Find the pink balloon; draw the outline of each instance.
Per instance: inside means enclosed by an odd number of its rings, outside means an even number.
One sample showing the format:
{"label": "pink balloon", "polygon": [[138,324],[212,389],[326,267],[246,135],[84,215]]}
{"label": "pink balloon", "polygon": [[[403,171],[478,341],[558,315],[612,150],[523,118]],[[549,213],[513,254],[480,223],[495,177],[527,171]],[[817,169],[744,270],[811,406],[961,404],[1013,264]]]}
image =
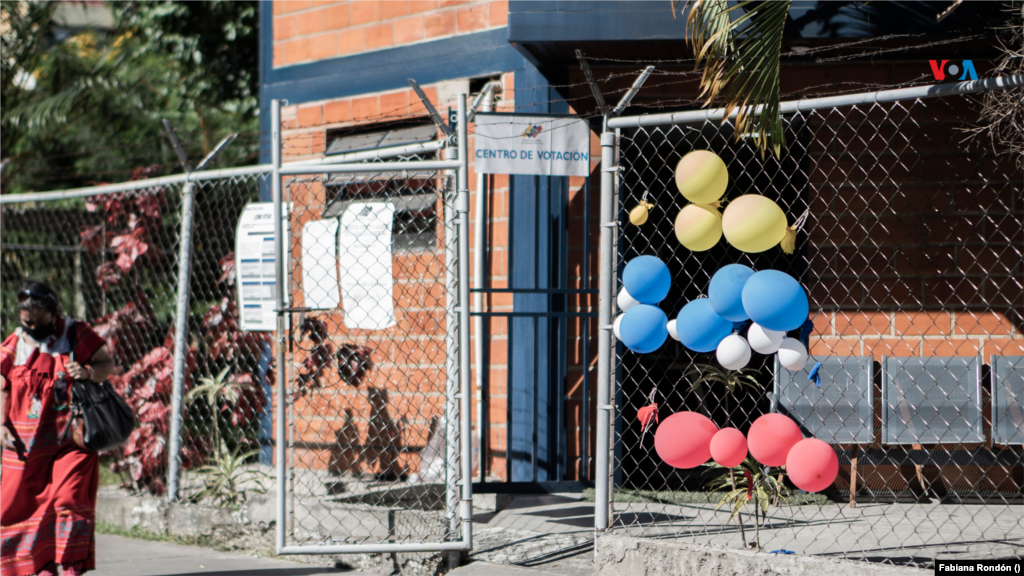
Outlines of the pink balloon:
{"label": "pink balloon", "polygon": [[802,440],[802,435],[796,423],[788,417],[777,413],[769,413],[760,417],[751,425],[747,435],[747,445],[750,453],[758,462],[770,466],[781,466],[785,464],[790,450],[793,446]]}
{"label": "pink balloon", "polygon": [[837,477],[839,469],[839,463],[836,453],[829,444],[819,439],[809,438],[799,441],[789,452],[786,463],[786,471],[791,481],[799,488],[808,492],[819,492],[829,487]]}
{"label": "pink balloon", "polygon": [[697,413],[684,411],[673,414],[662,421],[655,434],[655,448],[658,455],[668,464],[674,467],[684,469],[694,468],[707,462],[710,457],[710,443],[718,428],[709,418]]}
{"label": "pink balloon", "polygon": [[737,466],[743,462],[747,455],[747,441],[742,432],[735,428],[727,427],[718,431],[711,440],[710,445],[710,454],[714,461],[723,467],[730,468]]}

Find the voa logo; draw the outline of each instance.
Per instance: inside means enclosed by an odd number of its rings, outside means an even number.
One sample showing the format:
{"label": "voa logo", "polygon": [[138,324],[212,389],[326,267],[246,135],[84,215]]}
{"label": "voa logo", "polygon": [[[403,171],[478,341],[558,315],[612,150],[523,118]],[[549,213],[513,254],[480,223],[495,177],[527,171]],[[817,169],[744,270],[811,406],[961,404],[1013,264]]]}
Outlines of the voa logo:
{"label": "voa logo", "polygon": [[977,80],[978,76],[972,60],[964,60],[959,62],[947,60],[929,60],[934,79],[938,81],[943,81],[947,79],[968,80]]}

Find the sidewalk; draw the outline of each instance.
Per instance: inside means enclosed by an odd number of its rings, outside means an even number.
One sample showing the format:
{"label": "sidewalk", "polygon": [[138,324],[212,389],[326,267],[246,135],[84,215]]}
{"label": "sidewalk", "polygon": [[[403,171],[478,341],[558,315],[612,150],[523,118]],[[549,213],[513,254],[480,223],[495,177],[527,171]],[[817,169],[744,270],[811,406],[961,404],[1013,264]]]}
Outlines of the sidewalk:
{"label": "sidewalk", "polygon": [[211,549],[101,534],[97,534],[97,570],[91,573],[97,576],[191,576],[195,575],[212,576],[321,576],[344,573],[346,571],[319,567],[279,559],[261,558],[217,551]]}
{"label": "sidewalk", "polygon": [[[497,513],[479,514],[474,517],[474,547],[465,565],[450,573],[455,576],[590,576],[594,573],[593,556],[593,503],[580,502],[577,495],[540,495],[536,496],[517,496],[508,507]],[[265,558],[218,551],[207,548],[97,534],[97,576],[317,576],[348,573],[354,576],[382,576],[356,570],[343,570],[297,562],[282,558]]]}

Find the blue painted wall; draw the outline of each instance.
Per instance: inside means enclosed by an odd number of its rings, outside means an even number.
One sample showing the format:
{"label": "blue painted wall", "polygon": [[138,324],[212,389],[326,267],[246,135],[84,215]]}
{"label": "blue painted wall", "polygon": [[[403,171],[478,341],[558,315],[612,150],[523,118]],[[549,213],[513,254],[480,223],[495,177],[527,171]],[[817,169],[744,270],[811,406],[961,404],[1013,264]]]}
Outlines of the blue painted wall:
{"label": "blue painted wall", "polygon": [[[547,318],[515,318],[512,323],[512,424],[510,435],[512,446],[512,481],[560,481],[564,475],[561,445],[562,382],[558,375],[558,355],[562,349],[557,330],[560,322]],[[543,289],[560,287],[566,248],[563,237],[566,222],[568,177],[557,177],[517,175],[510,179],[510,284],[512,288]],[[565,84],[564,73],[540,70],[528,63],[515,76],[517,113],[568,113],[568,105],[554,85]],[[515,312],[545,313],[553,310],[553,296],[543,294],[517,294],[512,298]]]}

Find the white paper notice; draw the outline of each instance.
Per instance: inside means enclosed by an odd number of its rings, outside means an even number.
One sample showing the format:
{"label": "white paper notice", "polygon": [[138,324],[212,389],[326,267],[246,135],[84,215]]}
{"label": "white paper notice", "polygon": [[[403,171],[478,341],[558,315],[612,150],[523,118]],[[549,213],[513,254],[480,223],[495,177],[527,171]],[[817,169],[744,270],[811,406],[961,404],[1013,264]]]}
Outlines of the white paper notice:
{"label": "white paper notice", "polygon": [[567,176],[588,176],[590,172],[590,140],[591,132],[587,122],[578,118],[497,113],[479,113],[475,116],[476,138],[476,148],[473,153],[477,173],[492,174],[525,174]]}
{"label": "white paper notice", "polygon": [[348,206],[341,218],[340,231],[338,235],[338,255],[345,323],[348,329],[381,330],[396,325],[393,297],[392,233],[395,205],[389,202],[354,202]]}
{"label": "white paper notice", "polygon": [[313,309],[335,309],[339,303],[339,286],[337,274],[337,239],[338,221],[336,217],[331,219],[312,221],[304,225],[301,238],[302,252],[301,262],[302,270],[302,283],[304,295],[304,306]]}
{"label": "white paper notice", "polygon": [[[236,283],[242,330],[255,331],[272,331],[276,329],[276,254],[274,238],[273,203],[249,203],[245,208],[239,220],[236,235],[235,257],[236,261]],[[287,223],[287,211],[284,219]]]}

